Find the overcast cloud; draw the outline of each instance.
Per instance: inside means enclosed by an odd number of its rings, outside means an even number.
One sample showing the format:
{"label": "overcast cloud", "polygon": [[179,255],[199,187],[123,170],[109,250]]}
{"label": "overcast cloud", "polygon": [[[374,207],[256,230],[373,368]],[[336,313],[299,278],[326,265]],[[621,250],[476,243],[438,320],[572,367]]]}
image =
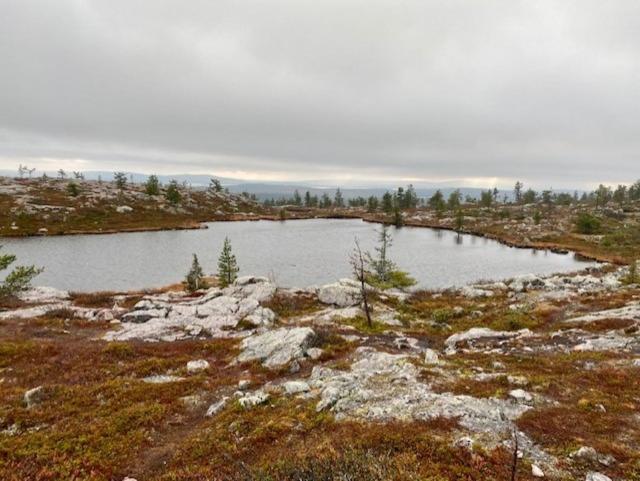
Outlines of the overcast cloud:
{"label": "overcast cloud", "polygon": [[46,169],[121,170],[163,173],[208,173],[252,179],[329,179],[337,183],[406,180],[452,180],[466,184],[506,185],[518,178],[536,186],[579,187],[599,182],[628,182],[640,177],[640,3],[636,0],[415,0],[308,0],[272,1],[213,0],[0,0],[0,168],[12,168],[21,162]]}

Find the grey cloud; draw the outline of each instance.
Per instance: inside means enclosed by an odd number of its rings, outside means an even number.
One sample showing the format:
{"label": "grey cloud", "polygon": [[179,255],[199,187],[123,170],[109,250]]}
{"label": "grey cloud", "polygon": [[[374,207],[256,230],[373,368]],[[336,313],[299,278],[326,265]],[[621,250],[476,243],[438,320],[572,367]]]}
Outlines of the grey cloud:
{"label": "grey cloud", "polygon": [[90,168],[107,169],[125,164],[130,170],[149,171],[159,167],[176,171],[243,171],[247,175],[274,172],[300,177],[477,178],[521,178],[534,183],[559,186],[635,180],[640,153],[640,4],[634,0],[606,2],[592,0],[554,1],[487,0],[413,1],[291,1],[66,0],[4,0],[0,6],[0,166],[10,168],[22,158],[83,159]]}

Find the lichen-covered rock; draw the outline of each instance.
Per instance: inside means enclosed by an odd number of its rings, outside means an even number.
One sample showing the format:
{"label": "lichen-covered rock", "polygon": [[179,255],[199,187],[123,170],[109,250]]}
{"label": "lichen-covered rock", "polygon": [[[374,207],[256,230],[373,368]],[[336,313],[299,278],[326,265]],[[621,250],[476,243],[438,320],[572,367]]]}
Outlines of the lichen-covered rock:
{"label": "lichen-covered rock", "polygon": [[472,343],[473,341],[486,340],[504,340],[519,337],[524,337],[532,335],[531,331],[527,329],[523,329],[518,331],[497,331],[487,328],[477,328],[472,328],[467,331],[455,334],[446,339],[445,344],[448,354],[455,353],[457,348],[457,345],[462,342]]}
{"label": "lichen-covered rock", "polygon": [[460,291],[461,295],[468,298],[475,298],[490,297],[494,295],[492,291],[471,286],[464,286]]}
{"label": "lichen-covered rock", "polygon": [[18,296],[22,301],[32,303],[54,303],[70,299],[68,291],[61,290],[50,287],[39,286],[30,288],[28,290],[18,293]]}
{"label": "lichen-covered rock", "polygon": [[25,404],[28,409],[35,405],[39,403],[44,399],[45,395],[45,390],[43,386],[39,386],[29,390],[25,392],[23,399]]}
{"label": "lichen-covered rock", "polygon": [[275,313],[269,309],[260,305],[261,301],[270,298],[275,291],[276,287],[264,278],[244,278],[241,285],[234,285],[224,289],[210,288],[202,297],[195,299],[168,296],[164,294],[149,296],[136,304],[134,310],[122,316],[123,323],[118,331],[111,331],[105,335],[105,340],[119,340],[140,339],[148,341],[170,341],[203,336],[228,337],[234,334],[231,330],[243,322],[250,327],[264,327],[272,325],[276,317]]}
{"label": "lichen-covered rock", "polygon": [[509,431],[513,426],[512,421],[529,408],[525,406],[498,399],[480,399],[469,396],[446,393],[435,393],[425,384],[420,381],[418,368],[411,362],[411,357],[407,355],[396,355],[378,351],[367,347],[361,347],[356,352],[356,358],[349,371],[342,371],[319,366],[314,367],[309,382],[310,386],[320,392],[320,400],[317,405],[318,410],[331,409],[338,419],[350,418],[368,420],[423,420],[437,417],[458,418],[461,425],[472,431],[485,434],[490,437]]}
{"label": "lichen-covered rock", "polygon": [[601,473],[597,472],[588,472],[586,476],[585,481],[612,481],[611,478]]}
{"label": "lichen-covered rock", "polygon": [[247,409],[267,402],[269,398],[269,394],[261,390],[246,394],[238,398],[238,402],[243,408]]}
{"label": "lichen-covered rock", "polygon": [[211,417],[215,415],[223,409],[227,402],[229,398],[225,396],[223,398],[216,402],[211,404],[208,408],[205,414],[206,417]]}
{"label": "lichen-covered rock", "polygon": [[332,305],[339,307],[348,307],[358,305],[361,301],[361,294],[359,286],[355,282],[348,279],[343,279],[338,282],[325,285],[319,288],[318,293],[318,298],[322,303]]}
{"label": "lichen-covered rock", "polygon": [[290,329],[282,328],[249,337],[244,339],[241,344],[242,351],[237,358],[237,362],[244,362],[256,360],[261,362],[265,367],[272,368],[276,368],[288,365],[291,362],[304,357],[307,349],[311,347],[312,343],[315,338],[315,332],[310,328],[304,327]]}
{"label": "lichen-covered rock", "polygon": [[621,308],[602,310],[585,315],[568,319],[563,322],[570,323],[590,323],[606,319],[628,319],[638,321],[640,321],[640,302],[633,302]]}
{"label": "lichen-covered rock", "polygon": [[310,389],[309,385],[303,381],[288,381],[281,385],[283,390],[287,395],[293,395],[301,393],[308,392]]}
{"label": "lichen-covered rock", "polygon": [[176,382],[184,380],[184,378],[182,377],[171,375],[152,375],[146,377],[142,379],[143,382],[151,384],[162,384]]}
{"label": "lichen-covered rock", "polygon": [[187,372],[190,374],[194,374],[205,370],[209,368],[210,366],[208,361],[201,359],[202,360],[197,360],[189,361],[187,364]]}

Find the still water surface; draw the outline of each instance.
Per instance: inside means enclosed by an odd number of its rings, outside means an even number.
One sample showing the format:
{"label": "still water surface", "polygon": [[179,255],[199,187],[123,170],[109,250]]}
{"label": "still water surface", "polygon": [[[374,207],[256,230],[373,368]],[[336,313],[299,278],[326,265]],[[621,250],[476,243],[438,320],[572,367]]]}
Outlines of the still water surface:
{"label": "still water surface", "polygon": [[[38,277],[36,284],[78,291],[123,290],[163,286],[182,280],[190,266],[192,252],[197,254],[206,273],[215,273],[219,253],[225,236],[229,237],[238,260],[241,275],[250,274],[272,277],[281,286],[306,286],[330,282],[350,275],[348,257],[357,236],[363,249],[372,250],[375,245],[379,225],[356,220],[298,220],[294,221],[221,222],[209,223],[207,229],[57,237],[39,237],[20,239],[0,239],[4,251],[16,254],[21,262],[45,267],[45,272]],[[422,228],[404,227],[400,229],[390,228],[394,239],[389,255],[402,269],[408,271],[425,288],[440,288],[463,284],[482,279],[503,279],[526,273],[545,274],[578,270],[589,265],[569,255],[507,247],[495,241],[468,235],[457,236],[454,232]]]}

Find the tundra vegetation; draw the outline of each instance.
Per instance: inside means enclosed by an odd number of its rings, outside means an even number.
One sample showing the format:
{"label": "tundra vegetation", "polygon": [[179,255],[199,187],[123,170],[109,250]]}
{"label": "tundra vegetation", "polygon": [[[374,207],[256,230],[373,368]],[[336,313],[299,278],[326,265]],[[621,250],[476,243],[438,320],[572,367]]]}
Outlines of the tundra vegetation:
{"label": "tundra vegetation", "polygon": [[[382,223],[377,248],[370,256],[360,250],[352,278],[313,288],[279,288],[263,277],[237,277],[237,262],[227,241],[219,258],[225,266],[213,287],[177,285],[143,292],[68,293],[44,288],[21,290],[0,301],[0,480],[122,480],[128,477],[139,481],[266,480],[530,480],[631,481],[640,479],[640,292],[636,261],[639,256],[636,188],[597,191],[592,195],[537,194],[518,182],[510,201],[493,189],[478,200],[437,196],[432,207],[406,189],[360,205],[337,207],[328,195],[310,209],[303,205],[314,196],[300,195],[300,205],[286,206],[291,218],[315,215],[352,215]],[[530,275],[438,291],[388,288],[394,267],[389,229],[398,211],[407,225],[460,229],[455,219],[461,211],[463,229],[517,244],[577,251],[611,261],[585,271],[544,277]],[[215,183],[198,193],[178,185],[183,197],[178,207],[169,205],[162,194],[150,195],[127,179],[121,195],[110,197],[109,203],[134,198],[132,216],[148,202],[162,202],[167,215],[185,216],[200,194],[223,208],[240,201]],[[10,186],[53,186],[60,202],[69,202],[67,174],[59,179],[17,179]],[[578,221],[585,212],[601,222],[595,233],[581,233]],[[82,185],[80,199],[100,184],[73,179]],[[246,199],[252,212],[272,209]],[[201,268],[194,258],[196,277],[202,280]],[[14,199],[22,195],[13,191],[0,197]],[[109,193],[117,189],[113,183],[103,183]],[[15,259],[2,258],[7,269]]]}

